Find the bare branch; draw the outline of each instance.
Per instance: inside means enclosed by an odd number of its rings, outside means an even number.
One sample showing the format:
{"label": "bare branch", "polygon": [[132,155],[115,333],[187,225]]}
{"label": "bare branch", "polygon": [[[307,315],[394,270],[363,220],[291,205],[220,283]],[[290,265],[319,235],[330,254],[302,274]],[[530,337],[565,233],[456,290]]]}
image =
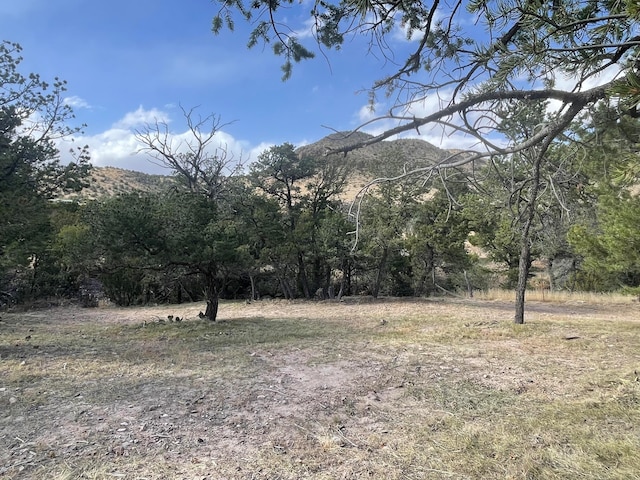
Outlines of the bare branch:
{"label": "bare branch", "polygon": [[153,163],[168,169],[181,176],[185,181],[189,190],[196,193],[201,193],[213,200],[219,199],[225,192],[227,179],[243,169],[243,158],[235,159],[233,154],[229,152],[226,145],[215,145],[216,134],[230,123],[222,123],[220,117],[213,114],[204,117],[196,116],[196,107],[188,110],[181,107],[187,126],[186,134],[178,135],[171,132],[166,122],[156,120],[154,124],[148,124],[140,130],[135,130],[135,136],[142,146],[140,151],[145,152]]}

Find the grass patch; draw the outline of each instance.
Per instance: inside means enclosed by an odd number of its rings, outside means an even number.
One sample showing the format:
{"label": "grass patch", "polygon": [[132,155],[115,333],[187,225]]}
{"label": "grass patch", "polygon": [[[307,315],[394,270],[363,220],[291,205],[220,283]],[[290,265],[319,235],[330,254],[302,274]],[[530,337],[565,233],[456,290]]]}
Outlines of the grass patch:
{"label": "grass patch", "polygon": [[161,322],[174,308],[76,310],[67,308],[3,315],[0,334],[0,478],[108,479],[119,478],[331,479],[335,478],[436,479],[633,479],[640,470],[640,331],[636,304],[602,303],[530,302],[526,325],[512,325],[512,304],[497,301],[396,301],[389,299],[369,303],[289,302],[222,303],[219,324],[197,319],[198,305],[180,306],[181,323]]}

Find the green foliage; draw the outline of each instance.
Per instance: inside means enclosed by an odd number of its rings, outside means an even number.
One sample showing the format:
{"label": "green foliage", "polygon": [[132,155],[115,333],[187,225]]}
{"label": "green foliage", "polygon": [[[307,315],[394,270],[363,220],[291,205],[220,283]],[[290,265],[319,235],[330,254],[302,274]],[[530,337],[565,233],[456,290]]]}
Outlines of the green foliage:
{"label": "green foliage", "polygon": [[624,193],[617,195],[601,196],[597,211],[597,230],[583,225],[575,225],[569,232],[569,241],[577,253],[584,257],[577,280],[581,288],[602,291],[616,290],[622,287],[631,288],[640,286],[640,197]]}
{"label": "green foliage", "polygon": [[74,116],[70,107],[63,102],[62,95],[66,89],[65,82],[56,79],[51,86],[34,73],[24,77],[19,71],[21,49],[19,45],[3,41],[0,45],[0,291],[14,295],[20,292],[22,298],[50,294],[37,279],[41,277],[38,270],[47,266],[49,276],[55,276],[55,271],[49,252],[54,233],[51,223],[52,208],[49,201],[61,192],[78,191],[86,185],[85,179],[90,170],[89,159],[85,148],[78,150],[77,161],[66,165],[61,165],[54,140],[78,131],[66,125]]}
{"label": "green foliage", "polygon": [[[95,265],[106,287],[115,293],[114,301],[132,302],[137,296],[120,295],[134,283],[149,282],[154,272],[170,273],[179,270],[181,275],[191,275],[199,278],[203,288],[218,288],[220,265],[233,261],[234,253],[233,231],[229,219],[223,218],[214,204],[204,197],[196,194],[175,192],[168,194],[133,193],[107,199],[91,206],[86,215],[86,220],[90,227],[90,238],[94,245]],[[138,289],[135,294],[139,295],[143,292]]]}
{"label": "green foliage", "polygon": [[636,71],[629,71],[623,79],[616,82],[610,87],[609,91],[610,95],[621,97],[623,101],[623,106],[630,110],[636,111],[635,110],[640,101],[640,77]]}
{"label": "green foliage", "polygon": [[365,276],[371,277],[365,282],[369,285],[371,295],[375,297],[380,294],[395,295],[430,295],[443,288],[457,289],[463,286],[459,281],[453,281],[453,274],[462,272],[471,266],[472,260],[465,248],[465,241],[469,234],[468,222],[448,195],[453,193],[461,195],[467,190],[464,184],[454,184],[450,191],[438,190],[412,182],[397,183],[386,182],[376,186],[376,190],[369,194],[363,203],[360,214],[361,226],[358,248],[359,262]]}
{"label": "green foliage", "polygon": [[[265,249],[274,265],[284,296],[296,296],[300,293],[310,299],[320,288],[326,293],[330,287],[332,270],[345,264],[348,249],[345,232],[347,228],[337,197],[345,185],[349,167],[335,158],[319,158],[297,154],[290,143],[272,147],[262,154],[250,170],[250,179],[255,187],[280,205],[282,230],[280,242]],[[295,285],[289,285],[291,276],[296,279]]]}

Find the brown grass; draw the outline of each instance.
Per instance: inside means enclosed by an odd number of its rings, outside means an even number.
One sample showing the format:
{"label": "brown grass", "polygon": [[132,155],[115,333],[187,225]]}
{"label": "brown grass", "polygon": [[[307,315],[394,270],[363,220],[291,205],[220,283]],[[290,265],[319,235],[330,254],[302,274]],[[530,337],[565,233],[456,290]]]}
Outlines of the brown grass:
{"label": "brown grass", "polygon": [[[626,298],[612,303],[575,300],[529,302],[525,326],[512,325],[513,306],[504,300],[412,301],[389,300],[304,303],[278,301],[222,304],[220,323],[212,324],[196,318],[201,305],[129,309],[60,309],[4,314],[0,327],[0,478],[103,479],[205,479],[371,479],[635,479],[640,469],[640,307]],[[187,318],[178,324],[165,321],[169,314]]]}

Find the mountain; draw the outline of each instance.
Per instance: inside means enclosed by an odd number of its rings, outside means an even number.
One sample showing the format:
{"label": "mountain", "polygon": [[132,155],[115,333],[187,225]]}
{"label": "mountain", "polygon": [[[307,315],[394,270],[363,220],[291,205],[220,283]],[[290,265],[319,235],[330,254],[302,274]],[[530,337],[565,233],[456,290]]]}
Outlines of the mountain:
{"label": "mountain", "polygon": [[[383,141],[351,151],[346,155],[345,160],[351,162],[359,173],[365,175],[396,174],[406,170],[432,165],[452,154],[450,151],[441,149],[423,140],[417,139],[397,139]],[[372,135],[360,132],[338,132],[327,136],[315,143],[298,148],[297,150],[301,155],[322,156],[334,149],[349,146],[374,138]]]}
{"label": "mountain", "polygon": [[[441,149],[425,141],[418,139],[399,139],[382,141],[350,152],[344,157],[346,162],[352,162],[354,169],[343,197],[351,199],[367,181],[380,176],[394,176],[407,170],[432,165],[452,154],[452,151]],[[165,175],[157,175],[111,167],[93,167],[90,179],[90,186],[78,194],[64,196],[68,199],[80,199],[85,200],[135,191],[160,192],[177,185],[180,180],[176,177]],[[330,150],[359,143],[374,138],[370,134],[358,132],[338,132],[327,136],[314,143],[300,147],[296,151],[301,155],[323,157]]]}

